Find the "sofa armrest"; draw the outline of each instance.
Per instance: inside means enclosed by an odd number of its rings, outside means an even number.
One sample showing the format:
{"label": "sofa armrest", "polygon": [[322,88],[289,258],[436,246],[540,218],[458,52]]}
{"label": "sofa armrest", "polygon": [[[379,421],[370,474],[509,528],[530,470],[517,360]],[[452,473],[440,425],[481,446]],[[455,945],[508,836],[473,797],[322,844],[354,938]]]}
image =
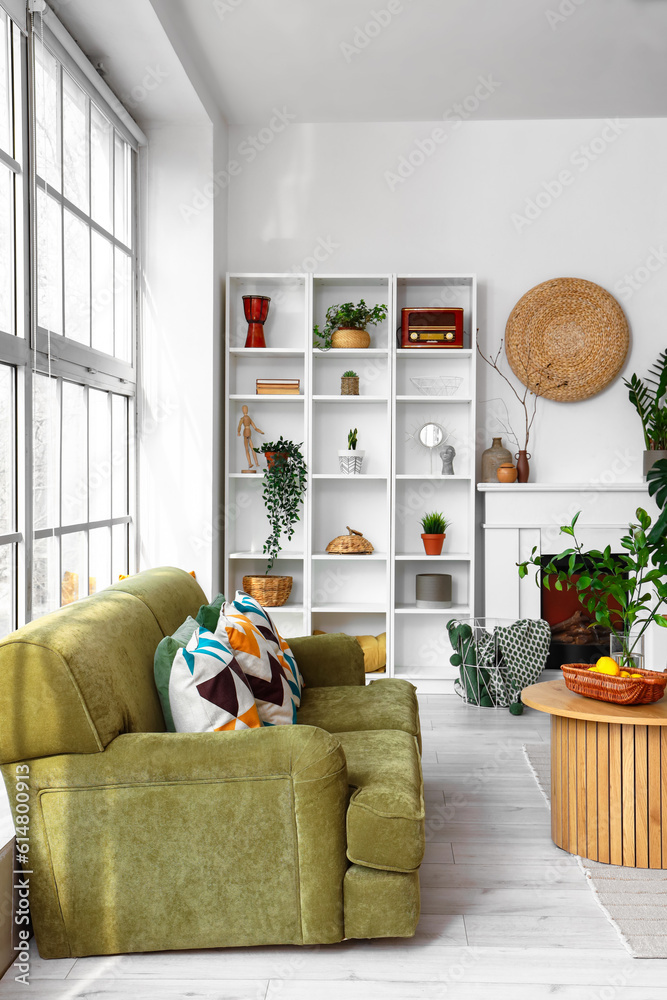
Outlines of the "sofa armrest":
{"label": "sofa armrest", "polygon": [[103,752],[52,757],[29,761],[30,811],[31,906],[40,955],[48,957],[279,943],[311,944],[343,939],[343,879],[346,866],[345,816],[348,788],[345,756],[336,738],[313,726],[282,726],[237,732],[196,734],[125,734],[116,738]]}
{"label": "sofa armrest", "polygon": [[362,648],[355,637],[341,633],[289,638],[289,645],[294,655],[307,687],[314,687],[361,685],[365,684],[364,656]]}

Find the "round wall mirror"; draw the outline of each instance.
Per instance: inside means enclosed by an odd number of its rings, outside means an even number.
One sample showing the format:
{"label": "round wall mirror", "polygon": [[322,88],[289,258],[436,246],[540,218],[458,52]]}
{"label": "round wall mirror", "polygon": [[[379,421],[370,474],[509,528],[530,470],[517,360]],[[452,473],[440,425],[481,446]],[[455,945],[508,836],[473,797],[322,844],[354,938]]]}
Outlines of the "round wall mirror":
{"label": "round wall mirror", "polygon": [[440,445],[443,441],[445,436],[443,428],[439,425],[434,423],[426,423],[418,430],[418,440],[424,446],[431,449]]}

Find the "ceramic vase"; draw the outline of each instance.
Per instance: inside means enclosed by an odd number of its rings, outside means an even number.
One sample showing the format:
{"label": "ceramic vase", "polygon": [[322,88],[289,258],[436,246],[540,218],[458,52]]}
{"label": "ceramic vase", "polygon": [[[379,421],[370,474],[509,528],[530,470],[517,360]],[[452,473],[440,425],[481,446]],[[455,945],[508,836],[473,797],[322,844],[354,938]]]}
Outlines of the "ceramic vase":
{"label": "ceramic vase", "polygon": [[512,463],[503,463],[497,470],[497,481],[503,483],[513,483],[517,481],[517,468]]}
{"label": "ceramic vase", "polygon": [[512,461],[512,456],[508,449],[503,447],[501,437],[494,437],[492,443],[491,447],[483,452],[481,462],[481,483],[490,483],[498,481],[496,474],[499,466]]}
{"label": "ceramic vase", "polygon": [[520,450],[516,456],[515,456],[517,460],[516,465],[519,483],[528,483],[530,471],[529,464],[529,460],[532,456],[525,450]]}

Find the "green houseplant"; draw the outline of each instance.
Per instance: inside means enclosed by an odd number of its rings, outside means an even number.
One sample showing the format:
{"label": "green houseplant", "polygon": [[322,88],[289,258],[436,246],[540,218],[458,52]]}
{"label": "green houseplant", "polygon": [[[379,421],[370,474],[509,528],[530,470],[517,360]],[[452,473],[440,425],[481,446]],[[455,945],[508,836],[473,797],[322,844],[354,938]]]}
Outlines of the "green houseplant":
{"label": "green houseplant", "polygon": [[655,462],[667,458],[667,408],[665,404],[667,392],[667,350],[661,352],[645,380],[635,374],[623,382],[628,389],[630,401],[634,406],[641,420],[645,447],[643,459],[643,470],[645,478]]}
{"label": "green houseplant", "polygon": [[359,375],[353,370],[346,370],[341,377],[341,395],[359,395]]}
{"label": "green houseplant", "polygon": [[[560,532],[572,538],[572,546],[550,559],[538,555],[534,546],[530,558],[518,564],[520,578],[526,577],[531,566],[537,568],[536,583],[549,589],[552,577],[555,589],[562,590],[565,584],[576,589],[577,594],[597,623],[609,629],[620,667],[631,670],[634,665],[633,657],[641,653],[644,635],[651,622],[667,628],[667,619],[660,612],[667,599],[667,537],[665,532],[667,513],[663,510],[651,532],[652,520],[644,509],[638,508],[636,512],[637,522],[629,525],[628,532],[621,540],[622,554],[612,554],[609,544],[604,551],[596,550],[584,551],[576,536],[576,524],[581,512],[576,513],[570,524],[561,527]],[[653,493],[661,492],[660,503],[667,499],[667,461],[663,461],[654,478]],[[565,561],[568,569],[562,568]]]}
{"label": "green houseplant", "polygon": [[355,427],[348,432],[348,448],[338,450],[340,472],[345,475],[356,475],[361,474],[363,461],[366,452],[362,450],[357,450],[357,443],[358,431]]}
{"label": "green houseplant", "polygon": [[266,455],[267,465],[263,481],[263,499],[270,528],[270,533],[263,546],[263,551],[268,557],[265,576],[244,576],[243,588],[265,606],[278,606],[286,601],[292,587],[292,576],[268,576],[282,548],[283,537],[289,540],[293,537],[296,523],[300,520],[300,509],[307,486],[307,469],[300,445],[281,437],[275,442],[265,442],[254,451]]}
{"label": "green houseplant", "polygon": [[370,336],[366,328],[370,325],[377,325],[387,317],[388,307],[382,303],[369,308],[362,298],[356,306],[353,302],[330,306],[327,310],[324,324],[321,330],[317,324],[313,327],[314,346],[321,349],[340,348],[366,348],[370,346]]}
{"label": "green houseplant", "polygon": [[433,512],[424,515],[421,519],[421,524],[423,531],[421,535],[426,555],[440,555],[442,550],[447,528],[450,526],[451,522],[447,520],[442,513]]}

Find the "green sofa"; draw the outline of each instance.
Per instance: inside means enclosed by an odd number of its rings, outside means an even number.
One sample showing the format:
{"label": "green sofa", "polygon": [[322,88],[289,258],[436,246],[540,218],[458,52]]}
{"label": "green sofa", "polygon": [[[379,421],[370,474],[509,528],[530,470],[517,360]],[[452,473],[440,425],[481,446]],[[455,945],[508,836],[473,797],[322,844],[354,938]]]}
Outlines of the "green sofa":
{"label": "green sofa", "polygon": [[401,680],[380,679],[366,687],[360,646],[348,635],[327,635],[290,641],[306,683],[297,725],[227,733],[167,734],[153,678],[153,652],[163,636],[171,633],[207,599],[193,577],[181,570],[164,568],[146,571],[25,626],[0,642],[0,760],[11,803],[16,795],[17,764],[30,785],[30,903],[39,953],[45,958],[223,946],[332,943],[347,938],[412,936],[419,918],[419,867],[424,851],[424,810],[418,711],[414,687]]}

